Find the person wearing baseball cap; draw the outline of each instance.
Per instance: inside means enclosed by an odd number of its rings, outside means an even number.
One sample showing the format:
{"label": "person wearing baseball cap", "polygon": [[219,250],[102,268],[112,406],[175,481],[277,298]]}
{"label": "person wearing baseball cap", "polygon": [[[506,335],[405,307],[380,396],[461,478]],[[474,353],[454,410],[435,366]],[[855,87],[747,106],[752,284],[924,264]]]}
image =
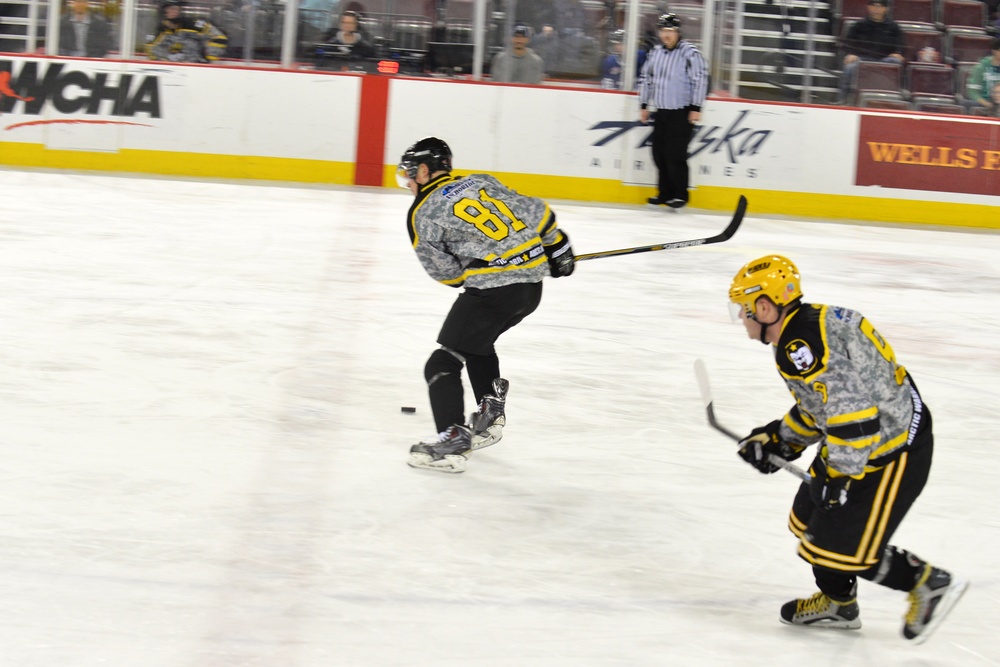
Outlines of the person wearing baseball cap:
{"label": "person wearing baseball cap", "polygon": [[512,30],[510,47],[494,56],[491,66],[491,75],[493,80],[497,82],[510,83],[539,84],[543,80],[544,64],[542,58],[528,47],[532,34],[531,27],[519,23]]}
{"label": "person wearing baseball cap", "polygon": [[845,39],[845,48],[846,54],[843,61],[844,66],[841,77],[838,103],[843,104],[848,102],[853,92],[858,63],[862,61],[879,61],[904,65],[904,44],[902,31],[898,24],[887,17],[888,7],[887,0],[868,0],[867,17],[851,26]]}

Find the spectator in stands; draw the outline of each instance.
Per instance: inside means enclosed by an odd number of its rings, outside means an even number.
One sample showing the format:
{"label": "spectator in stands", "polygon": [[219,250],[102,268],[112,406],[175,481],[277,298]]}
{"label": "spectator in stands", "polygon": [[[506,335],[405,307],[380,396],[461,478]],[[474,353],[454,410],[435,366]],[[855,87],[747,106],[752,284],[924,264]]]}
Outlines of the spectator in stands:
{"label": "spectator in stands", "polygon": [[980,0],[986,5],[987,13],[987,26],[991,26],[995,29],[998,23],[998,9],[1000,9],[1000,0]]}
{"label": "spectator in stands", "polygon": [[559,53],[559,37],[554,28],[551,24],[544,24],[539,32],[533,36],[531,43],[532,49],[543,59],[543,71],[551,71],[558,61]]}
{"label": "spectator in stands", "polygon": [[531,37],[531,31],[529,27],[524,25],[516,25],[511,38],[510,48],[496,54],[491,64],[491,73],[493,80],[498,82],[513,83],[536,84],[541,83],[544,73],[544,64],[541,57],[527,46]]}
{"label": "spectator in stands", "polygon": [[106,56],[111,47],[111,30],[109,22],[99,13],[91,11],[89,0],[72,0],[69,12],[65,14],[60,23],[59,44],[59,54],[64,56],[102,58]]}
{"label": "spectator in stands", "polygon": [[215,62],[226,52],[228,38],[224,33],[205,19],[193,19],[182,14],[182,0],[166,0],[160,7],[161,21],[159,27],[159,34],[147,37],[146,50],[149,60],[195,63]]}
{"label": "spectator in stands", "polygon": [[323,37],[323,43],[317,46],[317,57],[324,57],[333,56],[343,58],[374,58],[375,52],[372,43],[366,40],[359,28],[360,24],[360,17],[355,11],[344,11],[340,16],[337,28],[333,28]]}
{"label": "spectator in stands", "polygon": [[[601,87],[605,89],[622,89],[621,78],[624,68],[623,53],[626,34],[624,30],[617,30],[609,37],[609,53],[601,63]],[[645,61],[646,51],[640,47],[637,62],[636,71],[640,72]]]}
{"label": "spectator in stands", "polygon": [[996,104],[993,92],[995,85],[1000,82],[1000,38],[995,38],[991,44],[991,55],[984,58],[971,70],[966,85],[966,96],[973,105],[982,106],[996,113]]}
{"label": "spectator in stands", "polygon": [[903,65],[905,61],[903,54],[904,50],[904,40],[901,28],[893,21],[887,17],[887,0],[869,0],[867,7],[868,16],[850,27],[843,46],[846,52],[843,62],[844,66],[841,78],[839,103],[846,103],[853,89],[855,74],[859,61],[879,61]]}
{"label": "spectator in stands", "polygon": [[604,89],[621,89],[621,77],[624,67],[623,52],[624,48],[625,30],[616,30],[609,38],[609,53],[604,59],[601,64],[601,87]]}

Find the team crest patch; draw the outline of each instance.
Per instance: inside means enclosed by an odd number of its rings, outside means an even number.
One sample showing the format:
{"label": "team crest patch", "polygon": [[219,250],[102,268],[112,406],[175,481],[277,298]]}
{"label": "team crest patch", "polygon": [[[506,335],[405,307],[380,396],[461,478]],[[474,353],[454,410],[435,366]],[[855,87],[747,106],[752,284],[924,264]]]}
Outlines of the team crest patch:
{"label": "team crest patch", "polygon": [[811,371],[816,365],[817,361],[813,352],[806,342],[800,339],[797,339],[786,345],[785,350],[787,356],[799,371],[805,373]]}

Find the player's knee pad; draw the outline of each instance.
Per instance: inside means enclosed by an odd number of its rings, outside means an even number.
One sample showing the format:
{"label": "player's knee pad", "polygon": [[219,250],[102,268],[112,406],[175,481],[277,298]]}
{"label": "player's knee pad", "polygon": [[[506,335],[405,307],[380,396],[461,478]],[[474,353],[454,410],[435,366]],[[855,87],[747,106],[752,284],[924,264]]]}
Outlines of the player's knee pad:
{"label": "player's knee pad", "polygon": [[444,375],[451,374],[460,374],[463,368],[464,358],[457,353],[447,348],[439,348],[431,354],[425,366],[425,378],[428,384],[432,384],[439,378]]}

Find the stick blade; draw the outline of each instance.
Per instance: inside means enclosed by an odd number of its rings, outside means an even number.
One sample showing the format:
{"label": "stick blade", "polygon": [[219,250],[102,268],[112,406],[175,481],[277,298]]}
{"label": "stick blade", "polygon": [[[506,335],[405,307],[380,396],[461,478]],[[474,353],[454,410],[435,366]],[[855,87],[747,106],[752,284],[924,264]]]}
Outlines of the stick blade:
{"label": "stick blade", "polygon": [[706,365],[702,359],[699,358],[694,361],[694,371],[698,384],[706,414],[707,420],[710,426],[731,439],[738,442],[742,439],[740,436],[719,423],[715,417],[712,394]]}
{"label": "stick blade", "polygon": [[707,408],[711,405],[712,400],[710,383],[705,363],[702,358],[697,358],[694,363],[694,371],[701,395],[703,406]]}

